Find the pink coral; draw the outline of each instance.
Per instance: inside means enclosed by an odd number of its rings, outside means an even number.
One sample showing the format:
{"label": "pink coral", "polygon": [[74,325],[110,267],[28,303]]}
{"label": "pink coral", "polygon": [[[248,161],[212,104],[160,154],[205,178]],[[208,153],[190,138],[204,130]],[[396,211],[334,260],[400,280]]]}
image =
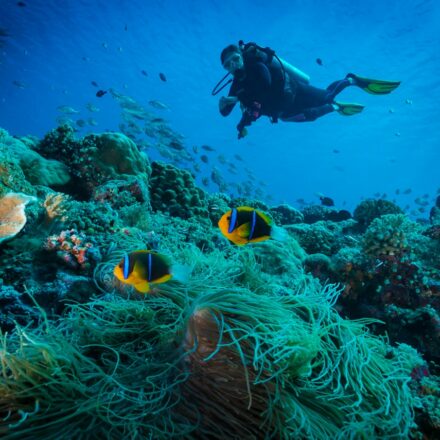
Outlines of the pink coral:
{"label": "pink coral", "polygon": [[51,250],[55,250],[62,261],[68,265],[76,269],[79,268],[85,268],[87,263],[87,251],[92,247],[92,243],[86,242],[86,238],[83,233],[79,233],[73,229],[63,231],[58,235],[53,235],[48,237],[46,243],[46,249]]}

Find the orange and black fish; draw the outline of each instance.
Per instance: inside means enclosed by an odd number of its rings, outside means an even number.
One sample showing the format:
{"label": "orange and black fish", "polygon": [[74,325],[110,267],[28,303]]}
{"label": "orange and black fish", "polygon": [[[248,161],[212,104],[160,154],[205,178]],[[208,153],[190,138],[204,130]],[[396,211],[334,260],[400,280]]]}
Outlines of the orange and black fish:
{"label": "orange and black fish", "polygon": [[234,208],[224,214],[219,221],[218,225],[223,235],[236,245],[243,245],[267,240],[271,238],[278,240],[284,240],[287,236],[287,232],[283,229],[274,225],[272,220],[268,215],[261,211],[247,206],[243,206]]}
{"label": "orange and black fish", "polygon": [[114,275],[122,282],[133,286],[138,291],[142,293],[147,293],[151,291],[151,284],[159,284],[167,282],[174,276],[171,269],[171,264],[166,256],[149,250],[138,250],[125,255],[119,263],[114,269]]}

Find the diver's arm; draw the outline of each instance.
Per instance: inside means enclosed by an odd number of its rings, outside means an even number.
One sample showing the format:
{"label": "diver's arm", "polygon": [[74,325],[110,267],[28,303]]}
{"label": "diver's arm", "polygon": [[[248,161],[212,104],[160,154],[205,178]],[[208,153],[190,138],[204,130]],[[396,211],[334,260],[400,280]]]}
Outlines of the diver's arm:
{"label": "diver's arm", "polygon": [[236,96],[230,96],[226,97],[221,97],[219,101],[219,109],[220,113],[224,116],[228,116],[232,111],[235,105],[238,101],[238,97]]}
{"label": "diver's arm", "polygon": [[258,87],[261,93],[264,94],[269,92],[271,88],[272,82],[272,77],[270,72],[267,66],[261,62],[257,62],[253,68],[253,75],[257,81]]}

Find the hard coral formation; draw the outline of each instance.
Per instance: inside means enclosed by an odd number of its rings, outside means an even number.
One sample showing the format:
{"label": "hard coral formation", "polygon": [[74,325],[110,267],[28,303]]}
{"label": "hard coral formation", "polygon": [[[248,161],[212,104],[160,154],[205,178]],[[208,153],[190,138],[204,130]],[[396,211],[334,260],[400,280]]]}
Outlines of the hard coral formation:
{"label": "hard coral formation", "polygon": [[305,207],[302,211],[305,223],[312,224],[319,221],[330,221],[337,222],[347,220],[351,218],[350,212],[345,210],[338,210],[321,205],[312,205]]}
{"label": "hard coral formation", "polygon": [[366,229],[374,219],[387,214],[403,214],[403,212],[397,205],[390,201],[382,199],[369,199],[361,202],[355,209],[353,215],[354,219],[358,222],[361,231],[365,231]]}
{"label": "hard coral formation", "polygon": [[[82,435],[98,438],[278,438],[416,438],[420,428],[425,436],[436,431],[435,411],[427,402],[437,396],[435,376],[440,370],[440,254],[436,226],[421,225],[388,211],[394,205],[380,201],[365,202],[354,221],[347,212],[317,206],[299,212],[284,204],[272,209],[263,202],[246,197],[234,199],[225,194],[207,194],[195,186],[192,174],[170,165],[149,162],[126,137],[112,132],[75,139],[73,129],[59,126],[40,142],[23,138],[20,148],[35,149],[47,160],[63,161],[73,179],[55,192],[46,183],[36,186],[22,162],[0,141],[0,199],[11,190],[37,196],[40,202],[27,210],[27,231],[0,248],[0,295],[2,339],[0,387],[0,434],[8,438],[75,438]],[[185,282],[172,280],[157,287],[152,294],[142,296],[114,282],[113,270],[124,254],[137,249],[153,249],[171,256],[173,263],[187,267]],[[241,248],[232,245],[218,232],[217,221],[229,208],[246,204],[269,213],[278,225],[284,224],[290,235],[282,242],[272,240]],[[412,343],[431,363],[428,367],[418,354],[401,342]],[[382,336],[386,331],[394,347]],[[342,317],[359,318],[363,321],[349,321]]]}
{"label": "hard coral formation", "polygon": [[30,182],[28,182],[25,176],[17,158],[9,148],[8,143],[5,142],[11,138],[5,130],[0,129],[0,197],[4,195],[5,193],[13,191],[17,192],[18,191],[30,194],[34,194],[34,190]]}
{"label": "hard coral formation", "polygon": [[71,184],[64,189],[71,194],[84,199],[89,199],[97,187],[111,180],[118,179],[126,175],[134,175],[148,183],[149,167],[148,158],[140,152],[133,141],[121,133],[103,133],[98,135],[92,134],[85,137],[81,140],[75,139],[73,129],[67,126],[62,126],[48,133],[36,148],[44,156],[62,161],[68,166],[72,179]]}
{"label": "hard coral formation", "polygon": [[197,187],[191,174],[187,171],[179,169],[172,165],[165,164],[158,162],[153,162],[150,184],[151,202],[153,210],[158,211],[186,219],[190,218],[194,216],[207,218],[208,216],[204,191]]}
{"label": "hard coral formation", "polygon": [[28,203],[37,200],[35,197],[19,193],[8,193],[0,199],[0,243],[6,240],[8,240],[14,237],[22,230],[25,225],[27,220],[25,212],[25,208]]}
{"label": "hard coral formation", "polygon": [[298,210],[286,204],[282,204],[278,206],[272,207],[271,206],[270,213],[273,217],[276,223],[281,225],[301,223],[304,221],[304,215]]}
{"label": "hard coral formation", "polygon": [[296,225],[288,225],[286,228],[298,241],[303,249],[309,254],[322,253],[326,255],[331,255],[339,249],[341,245],[338,240],[338,235],[332,230],[335,224],[328,222],[320,221],[309,225],[304,223]]}
{"label": "hard coral formation", "polygon": [[70,180],[70,176],[67,167],[62,163],[56,160],[47,159],[43,157],[35,151],[29,148],[27,144],[15,138],[8,135],[5,131],[0,131],[0,151],[6,147],[9,153],[18,163],[27,181],[34,185],[42,185],[50,187],[64,185]]}
{"label": "hard coral formation", "polygon": [[366,231],[363,238],[363,248],[366,254],[371,256],[390,255],[401,254],[407,246],[406,233],[408,226],[406,215],[398,214],[388,214],[375,219],[371,222]]}

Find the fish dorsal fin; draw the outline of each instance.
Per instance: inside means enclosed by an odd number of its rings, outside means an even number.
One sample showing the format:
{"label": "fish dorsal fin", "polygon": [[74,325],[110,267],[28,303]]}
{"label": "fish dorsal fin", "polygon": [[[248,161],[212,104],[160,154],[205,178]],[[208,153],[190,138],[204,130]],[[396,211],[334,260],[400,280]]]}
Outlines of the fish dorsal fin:
{"label": "fish dorsal fin", "polygon": [[257,210],[257,214],[269,225],[271,225],[273,221],[272,220],[267,214],[259,210]]}
{"label": "fish dorsal fin", "polygon": [[245,212],[251,212],[255,210],[253,207],[247,206],[241,206],[237,208],[238,211]]}

